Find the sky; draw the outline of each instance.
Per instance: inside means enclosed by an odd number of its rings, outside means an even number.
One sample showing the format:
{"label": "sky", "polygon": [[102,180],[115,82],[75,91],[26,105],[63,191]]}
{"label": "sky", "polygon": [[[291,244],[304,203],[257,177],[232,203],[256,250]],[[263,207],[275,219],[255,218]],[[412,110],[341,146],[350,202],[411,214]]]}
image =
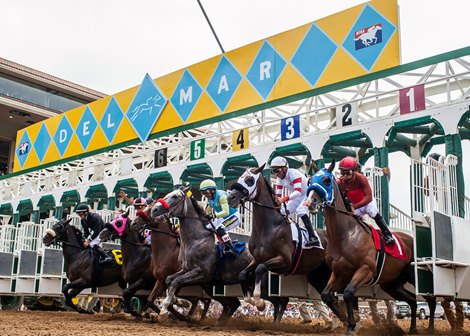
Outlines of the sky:
{"label": "sky", "polygon": [[[222,53],[196,0],[168,0],[164,1],[92,0],[71,1],[55,0],[0,0],[2,15],[0,22],[0,57],[10,60],[108,94],[114,94],[140,84],[146,73],[156,78]],[[361,0],[238,0],[234,1],[218,0],[201,0],[226,52],[253,42],[305,24],[365,2]],[[398,0],[400,11],[400,35],[402,64],[465,47],[470,46],[470,35],[468,27],[469,0]],[[392,203],[395,198],[403,208],[409,206],[409,198],[396,196],[403,190],[399,185],[407,182],[395,179],[392,184]],[[404,157],[399,160],[392,160],[392,176],[400,176],[410,163]],[[467,191],[470,184],[467,180]]]}
{"label": "sky", "polygon": [[[164,1],[93,0],[70,1],[56,0],[0,0],[2,13],[0,24],[0,56],[19,63],[108,94],[113,94],[140,84],[146,73],[155,78],[217,55],[221,52],[196,0],[168,0]],[[247,44],[305,24],[365,2],[361,0],[232,0],[201,0],[226,52]],[[470,45],[470,36],[468,28],[468,14],[470,10],[470,0],[399,0],[400,12],[402,63],[406,63]]]}

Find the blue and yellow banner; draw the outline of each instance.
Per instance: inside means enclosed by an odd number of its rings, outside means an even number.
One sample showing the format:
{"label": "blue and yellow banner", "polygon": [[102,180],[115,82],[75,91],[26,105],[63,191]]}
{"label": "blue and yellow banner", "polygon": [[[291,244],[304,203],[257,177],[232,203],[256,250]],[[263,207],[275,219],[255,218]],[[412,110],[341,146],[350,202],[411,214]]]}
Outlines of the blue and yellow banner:
{"label": "blue and yellow banner", "polygon": [[365,75],[399,65],[400,59],[398,25],[398,8],[396,0],[374,0],[313,22],[225,53],[156,79],[146,75],[141,85],[77,108],[18,131],[14,167],[15,172],[35,168],[104,151],[110,148],[138,141],[144,142],[151,137],[179,128],[232,117],[235,112],[283,99],[284,103],[290,97],[328,85]]}

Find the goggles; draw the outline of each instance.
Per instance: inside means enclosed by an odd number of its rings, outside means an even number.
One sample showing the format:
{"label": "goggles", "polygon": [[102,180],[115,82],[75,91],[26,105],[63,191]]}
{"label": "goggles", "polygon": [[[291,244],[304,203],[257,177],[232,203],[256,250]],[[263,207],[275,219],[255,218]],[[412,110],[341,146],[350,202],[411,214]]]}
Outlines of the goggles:
{"label": "goggles", "polygon": [[271,170],[273,174],[277,174],[282,171],[282,167],[276,167],[278,168],[274,168]]}
{"label": "goggles", "polygon": [[352,175],[352,170],[340,170],[340,173],[342,176],[349,175],[347,176]]}

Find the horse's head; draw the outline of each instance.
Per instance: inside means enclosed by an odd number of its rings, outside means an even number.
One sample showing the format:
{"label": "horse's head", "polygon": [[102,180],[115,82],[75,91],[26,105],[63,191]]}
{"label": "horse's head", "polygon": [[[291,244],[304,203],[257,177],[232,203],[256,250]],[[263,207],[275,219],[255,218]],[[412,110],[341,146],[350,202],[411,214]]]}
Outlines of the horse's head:
{"label": "horse's head", "polygon": [[151,210],[151,217],[156,218],[165,214],[171,217],[185,217],[187,210],[186,201],[188,198],[187,192],[190,190],[191,186],[181,186],[180,188],[169,193],[164,198],[158,199],[154,205]]}
{"label": "horse's head", "polygon": [[332,204],[334,200],[334,194],[335,178],[332,172],[333,172],[335,165],[334,159],[328,168],[319,169],[313,161],[312,163],[312,167],[315,173],[312,177],[311,180],[308,191],[309,193],[308,197],[313,200],[312,204],[314,208],[318,207],[321,203]]}
{"label": "horse's head", "polygon": [[114,219],[110,222],[105,224],[104,229],[100,232],[99,236],[102,241],[106,241],[115,239],[119,237],[122,237],[130,219],[128,216],[129,214],[128,212],[120,214]]}
{"label": "horse's head", "polygon": [[144,230],[149,226],[151,226],[151,219],[150,215],[151,211],[151,207],[148,207],[143,210],[139,210],[136,212],[136,216],[134,220],[132,221],[131,225],[131,229],[135,231],[140,233]]}
{"label": "horse's head", "polygon": [[265,164],[257,168],[250,168],[245,171],[238,179],[236,183],[232,185],[230,193],[228,199],[229,205],[236,208],[241,203],[247,200],[251,200],[255,198],[257,194],[258,184],[262,172],[264,168]]}
{"label": "horse's head", "polygon": [[46,230],[43,238],[43,242],[46,246],[50,246],[51,244],[66,240],[66,236],[67,236],[66,232],[70,222],[72,220],[71,218],[67,220],[61,220],[52,226],[52,228]]}

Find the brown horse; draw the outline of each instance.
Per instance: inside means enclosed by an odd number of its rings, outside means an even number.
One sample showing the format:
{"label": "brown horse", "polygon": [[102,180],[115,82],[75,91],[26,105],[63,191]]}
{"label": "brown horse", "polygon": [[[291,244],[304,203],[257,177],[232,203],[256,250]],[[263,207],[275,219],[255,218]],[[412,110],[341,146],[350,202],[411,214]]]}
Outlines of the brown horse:
{"label": "brown horse", "polygon": [[[370,232],[367,232],[356,217],[348,211],[332,172],[335,165],[334,160],[329,167],[320,170],[313,164],[315,174],[312,178],[309,190],[309,199],[313,199],[315,205],[323,204],[328,238],[328,245],[326,251],[326,260],[332,271],[331,277],[322,293],[322,299],[326,304],[331,300],[333,292],[338,291],[344,288],[344,293],[343,297],[347,308],[348,333],[352,333],[356,325],[353,314],[353,301],[356,291],[361,287],[373,281],[377,273],[376,260],[377,253]],[[377,282],[384,291],[397,300],[406,301],[411,308],[412,319],[411,320],[410,333],[416,333],[416,295],[403,288],[406,282],[414,283],[414,272],[411,262],[413,258],[413,238],[407,234],[396,231],[395,236],[402,241],[407,257],[405,261],[388,256],[386,257],[382,272]],[[434,298],[426,297],[431,313],[429,329],[434,327],[433,319],[436,302]],[[344,321],[344,314],[334,312]]]}
{"label": "brown horse", "polygon": [[[325,262],[325,253],[323,248],[304,249],[297,267],[293,267],[294,259],[294,253],[296,246],[292,239],[291,227],[287,219],[281,214],[279,204],[275,201],[274,194],[271,187],[261,174],[264,165],[257,168],[248,169],[238,180],[234,185],[228,199],[230,206],[236,207],[241,203],[248,201],[253,203],[253,226],[249,244],[250,251],[254,258],[248,266],[239,274],[242,281],[254,270],[256,275],[254,296],[257,307],[260,300],[260,288],[263,275],[270,271],[280,274],[305,274],[310,284],[320,293],[326,284],[331,273]],[[317,230],[322,246],[327,247],[326,234],[324,230]],[[328,304],[335,308],[337,302],[333,301]]]}
{"label": "brown horse", "polygon": [[[156,220],[150,217],[151,205],[144,210],[137,211],[136,216],[131,225],[132,229],[139,232],[147,228],[151,230],[151,252],[152,258],[151,271],[156,281],[150,294],[147,300],[149,305],[152,306],[156,299],[162,296],[167,289],[166,280],[168,276],[177,272],[181,269],[181,263],[178,258],[180,249],[179,236],[175,233],[172,225],[168,218],[159,218],[162,220]],[[187,315],[188,318],[191,318],[197,306],[198,298],[187,298],[192,304],[191,308]],[[203,299],[204,309],[200,318],[205,318],[210,303],[210,299]],[[180,320],[185,320],[184,316],[177,312],[171,304],[168,310]]]}

